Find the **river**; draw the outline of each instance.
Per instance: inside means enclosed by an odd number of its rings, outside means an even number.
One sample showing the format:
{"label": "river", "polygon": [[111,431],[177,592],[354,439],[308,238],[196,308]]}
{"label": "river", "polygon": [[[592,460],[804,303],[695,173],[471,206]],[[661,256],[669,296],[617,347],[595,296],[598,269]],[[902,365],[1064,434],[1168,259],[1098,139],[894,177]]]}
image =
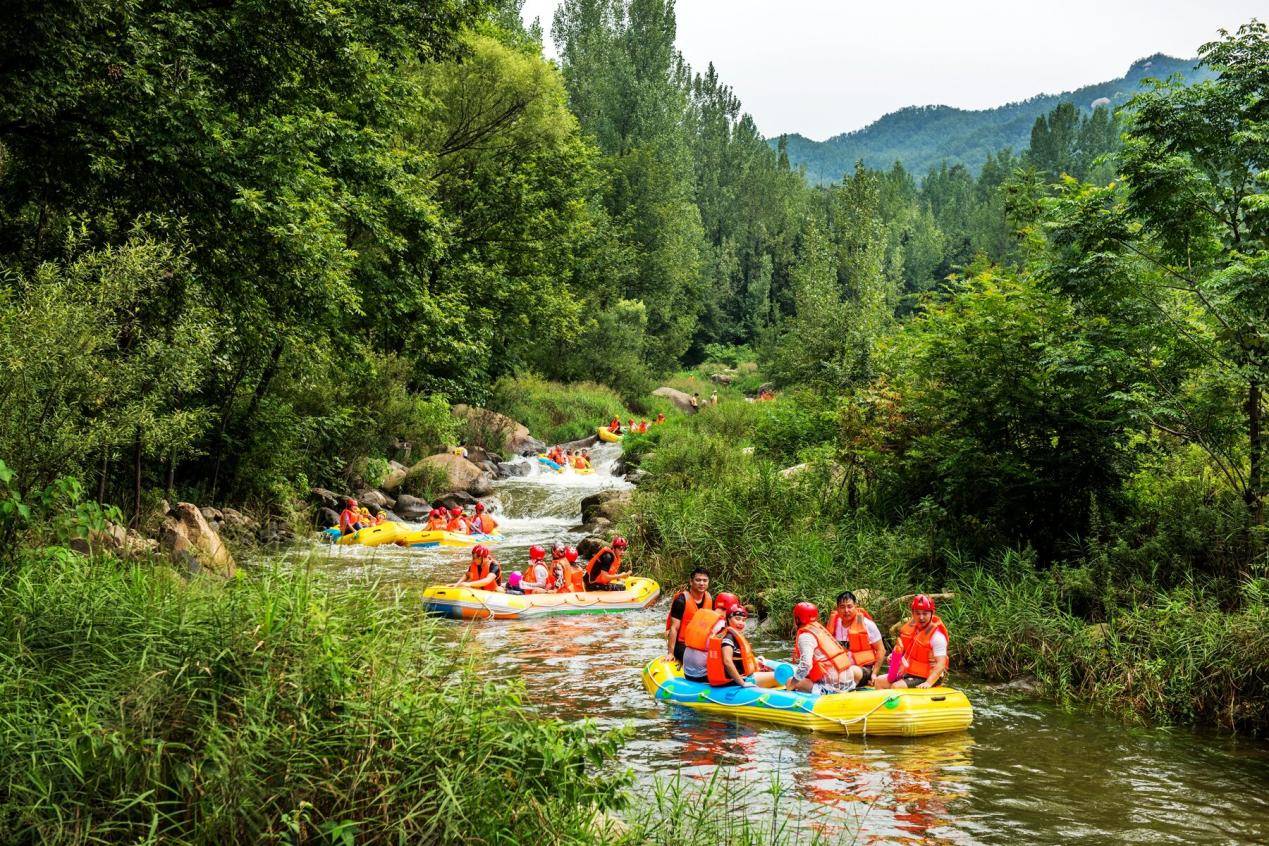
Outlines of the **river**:
{"label": "river", "polygon": [[[755,816],[775,808],[803,830],[850,842],[874,844],[1165,843],[1206,844],[1269,843],[1269,743],[1210,733],[1129,726],[1111,716],[1082,708],[1069,709],[956,678],[975,705],[975,721],[970,731],[920,739],[856,739],[725,720],[654,702],[640,683],[640,667],[664,651],[665,596],[651,609],[627,614],[553,618],[507,623],[446,624],[456,640],[475,636],[489,652],[493,671],[522,679],[531,699],[545,712],[564,719],[590,718],[603,726],[633,726],[635,737],[624,749],[623,760],[643,782],[678,774],[703,783],[716,773],[746,786]],[[497,549],[507,571],[526,560],[528,545],[581,537],[567,531],[579,521],[579,500],[590,492],[626,484],[608,472],[619,448],[597,448],[598,472],[591,477],[544,472],[534,463],[529,476],[500,481],[492,499],[508,540]],[[466,568],[466,551],[318,546],[303,551],[310,565],[344,581],[372,580],[411,589],[458,578]],[[789,644],[759,633],[754,639],[758,654],[787,656]]]}

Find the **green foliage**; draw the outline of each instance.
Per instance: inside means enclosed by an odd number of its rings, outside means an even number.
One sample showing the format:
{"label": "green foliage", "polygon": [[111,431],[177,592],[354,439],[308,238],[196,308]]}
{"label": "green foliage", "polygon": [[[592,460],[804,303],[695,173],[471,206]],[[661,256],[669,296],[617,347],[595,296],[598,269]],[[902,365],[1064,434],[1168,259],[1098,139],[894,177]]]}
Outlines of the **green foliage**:
{"label": "green foliage", "polygon": [[758,453],[779,464],[787,466],[803,461],[809,450],[835,442],[837,433],[837,418],[836,407],[821,396],[808,391],[792,393],[786,392],[776,400],[762,403],[752,438]]}
{"label": "green foliage", "polygon": [[531,374],[501,379],[492,394],[491,408],[523,424],[537,437],[550,444],[580,439],[594,434],[598,425],[605,425],[616,415],[624,422],[636,415],[627,409],[617,393],[603,386],[587,382],[564,385],[546,381]]}
{"label": "green foliage", "polygon": [[166,570],[87,560],[55,549],[28,556],[0,585],[0,659],[5,669],[0,686],[0,772],[6,786],[0,806],[0,825],[14,840],[66,843],[147,839],[187,843],[336,840],[335,832],[350,831],[362,842],[470,843],[474,819],[485,842],[512,844],[528,839],[598,842],[590,832],[593,815],[619,807],[625,779],[605,767],[618,748],[620,734],[536,719],[525,710],[519,691],[479,677],[468,653],[440,649],[419,605],[369,589],[332,591],[303,575],[271,571],[225,584],[182,581]]}
{"label": "green foliage", "polygon": [[433,464],[421,462],[410,468],[397,487],[396,492],[411,495],[429,502],[446,493],[450,492],[449,477],[448,471],[443,467]]}

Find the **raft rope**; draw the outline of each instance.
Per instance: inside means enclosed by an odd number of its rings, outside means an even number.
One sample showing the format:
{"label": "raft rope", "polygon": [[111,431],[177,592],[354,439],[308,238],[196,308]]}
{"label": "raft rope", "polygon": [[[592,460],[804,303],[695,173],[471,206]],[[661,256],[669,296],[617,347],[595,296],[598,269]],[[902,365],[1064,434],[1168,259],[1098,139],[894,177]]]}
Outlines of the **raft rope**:
{"label": "raft rope", "polygon": [[[868,712],[858,717],[845,720],[814,712],[811,708],[806,706],[805,700],[800,698],[791,706],[783,706],[770,702],[768,694],[764,694],[755,702],[764,706],[779,710],[798,710],[814,717],[836,723],[844,728],[846,736],[850,736],[850,726],[863,721],[862,737],[867,737],[867,719],[890,702],[899,700],[899,693],[889,695]],[[725,707],[743,707],[731,702],[717,700],[710,697],[706,691],[702,691],[697,695],[697,699]],[[655,659],[645,667],[645,672],[657,689],[654,698],[660,698],[659,694],[667,687],[648,672]],[[673,699],[673,692],[667,692],[665,699],[675,703],[689,705],[690,703]]]}

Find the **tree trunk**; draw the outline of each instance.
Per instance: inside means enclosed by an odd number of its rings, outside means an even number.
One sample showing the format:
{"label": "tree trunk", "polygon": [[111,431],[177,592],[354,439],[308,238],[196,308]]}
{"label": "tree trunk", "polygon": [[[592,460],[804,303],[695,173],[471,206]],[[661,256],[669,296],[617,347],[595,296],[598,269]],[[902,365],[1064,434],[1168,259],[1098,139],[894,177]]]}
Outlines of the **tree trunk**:
{"label": "tree trunk", "polygon": [[1263,481],[1263,440],[1261,431],[1262,399],[1262,386],[1257,377],[1249,382],[1247,405],[1249,444],[1249,469],[1245,499],[1248,511],[1249,532],[1246,564],[1250,564],[1258,558],[1263,545],[1262,532],[1264,524]]}
{"label": "tree trunk", "polygon": [[106,497],[107,478],[109,470],[110,453],[110,449],[108,448],[103,451],[98,489],[97,503],[104,505]]}
{"label": "tree trunk", "polygon": [[131,523],[132,527],[137,527],[141,521],[142,499],[142,481],[143,459],[142,431],[139,425],[136,430],[134,449],[134,511]]}

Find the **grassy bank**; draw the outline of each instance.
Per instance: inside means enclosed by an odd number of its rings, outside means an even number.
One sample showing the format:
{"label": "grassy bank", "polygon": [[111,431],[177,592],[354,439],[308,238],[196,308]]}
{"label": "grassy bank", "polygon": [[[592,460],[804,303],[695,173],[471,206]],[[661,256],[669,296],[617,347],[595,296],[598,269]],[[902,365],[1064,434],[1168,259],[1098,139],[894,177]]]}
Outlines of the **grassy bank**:
{"label": "grassy bank", "polygon": [[351,842],[503,843],[589,841],[594,813],[619,807],[624,777],[601,777],[620,740],[581,724],[570,726],[529,717],[513,687],[492,684],[472,670],[471,656],[440,647],[417,606],[365,590],[333,590],[308,577],[269,572],[224,583],[182,580],[166,569],[89,560],[55,549],[24,553],[0,583],[0,839],[7,843],[170,842],[180,843]]}
{"label": "grassy bank", "polygon": [[[1095,703],[1161,722],[1202,723],[1261,733],[1269,729],[1269,599],[1263,581],[1245,582],[1236,610],[1198,580],[1164,590],[1138,578],[1104,584],[1092,577],[1100,562],[1088,555],[1038,569],[1031,554],[1006,548],[972,559],[947,546],[935,509],[915,509],[899,520],[884,520],[859,502],[846,476],[831,464],[832,414],[810,400],[726,404],[673,422],[626,446],[648,474],[624,527],[644,552],[641,564],[669,588],[683,583],[692,566],[708,567],[718,588],[736,591],[784,626],[792,603],[807,598],[827,608],[840,589],[868,592],[867,606],[887,625],[905,613],[897,598],[919,591],[955,593],[939,607],[952,632],[952,667],[998,681],[1033,675],[1054,698]],[[807,459],[811,466],[790,475],[780,471]]]}
{"label": "grassy bank", "polygon": [[643,398],[635,407],[629,407],[619,394],[610,388],[590,382],[564,384],[545,380],[531,375],[504,377],[495,386],[490,403],[491,408],[525,425],[534,436],[549,444],[577,440],[594,434],[597,425],[606,424],[615,415],[623,421],[648,417],[670,409],[669,403],[654,397]]}

